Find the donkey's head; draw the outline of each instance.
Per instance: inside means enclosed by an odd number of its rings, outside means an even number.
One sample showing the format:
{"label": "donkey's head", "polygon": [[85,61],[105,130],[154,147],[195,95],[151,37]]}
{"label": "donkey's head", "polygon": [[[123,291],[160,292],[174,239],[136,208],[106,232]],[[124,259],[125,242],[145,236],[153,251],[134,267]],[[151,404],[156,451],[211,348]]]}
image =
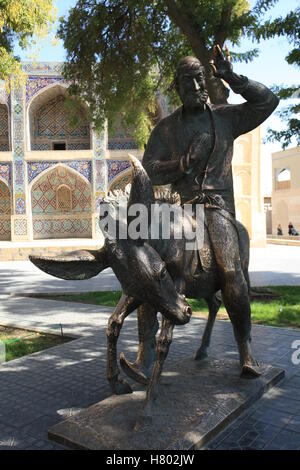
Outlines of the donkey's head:
{"label": "donkey's head", "polygon": [[[103,249],[96,251],[79,251],[57,257],[30,257],[31,261],[42,270],[57,277],[65,279],[86,279],[94,276],[107,267],[111,267],[119,281],[125,294],[134,297],[141,303],[150,303],[165,316],[176,324],[183,324],[189,321],[191,314],[191,309],[184,296],[179,294],[163,260],[155,249],[148,244],[146,239],[131,237],[128,228],[128,223],[133,220],[129,209],[125,214],[125,220],[121,220],[116,212],[118,208],[118,198],[108,198],[103,200],[108,218],[107,222],[116,223],[114,233],[103,222],[104,217],[100,217],[100,225],[105,237],[105,243]],[[128,209],[136,203],[143,204],[144,208],[149,211],[152,203],[154,203],[154,196],[151,182],[141,164],[135,157],[131,157],[132,173],[132,182],[129,200]],[[119,236],[122,231],[123,238]],[[100,213],[105,213],[102,209]]]}

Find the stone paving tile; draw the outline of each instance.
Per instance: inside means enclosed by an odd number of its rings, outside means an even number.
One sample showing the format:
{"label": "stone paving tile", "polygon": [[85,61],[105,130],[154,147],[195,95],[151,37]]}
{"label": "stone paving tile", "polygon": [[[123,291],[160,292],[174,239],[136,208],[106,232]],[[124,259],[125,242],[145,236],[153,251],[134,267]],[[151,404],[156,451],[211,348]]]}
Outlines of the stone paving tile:
{"label": "stone paving tile", "polygon": [[266,445],[265,450],[300,450],[300,433],[297,433],[292,430],[286,428],[281,431],[270,443]]}
{"label": "stone paving tile", "polygon": [[289,413],[284,412],[276,409],[264,407],[258,407],[254,412],[252,416],[255,420],[262,422],[266,424],[271,424],[277,426],[281,426],[287,424],[291,419],[292,415]]}
{"label": "stone paving tile", "polygon": [[[295,388],[293,387],[300,389],[300,375],[298,376],[297,375],[293,376],[290,380],[289,378],[288,385],[288,386],[292,387]],[[300,395],[300,391],[299,389],[299,393]]]}
{"label": "stone paving tile", "polygon": [[300,413],[295,415],[291,418],[291,419],[287,424],[285,428],[288,430],[294,431],[300,434]]}
{"label": "stone paving tile", "polygon": [[39,436],[45,438],[43,439],[47,439],[47,429],[57,423],[60,419],[60,417],[56,414],[52,414],[54,415],[44,415],[38,418],[37,418],[28,424],[20,428],[20,432],[25,435],[29,435],[34,437]]}
{"label": "stone paving tile", "polygon": [[283,426],[277,426],[273,424],[264,423],[256,420],[250,412],[237,427],[235,422],[208,445],[208,448],[212,450],[214,449],[221,450],[237,448],[242,450],[247,449],[263,449],[271,439],[278,435],[283,428]]}

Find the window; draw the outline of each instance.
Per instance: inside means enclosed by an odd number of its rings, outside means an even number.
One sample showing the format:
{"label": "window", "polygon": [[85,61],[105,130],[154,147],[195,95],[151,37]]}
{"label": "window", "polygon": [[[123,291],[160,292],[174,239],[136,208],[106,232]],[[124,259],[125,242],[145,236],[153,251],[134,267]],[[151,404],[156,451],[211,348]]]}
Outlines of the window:
{"label": "window", "polygon": [[279,190],[286,189],[290,189],[291,175],[291,173],[289,169],[285,168],[286,169],[283,169],[277,173],[275,190]]}
{"label": "window", "polygon": [[53,150],[66,150],[66,142],[53,142]]}

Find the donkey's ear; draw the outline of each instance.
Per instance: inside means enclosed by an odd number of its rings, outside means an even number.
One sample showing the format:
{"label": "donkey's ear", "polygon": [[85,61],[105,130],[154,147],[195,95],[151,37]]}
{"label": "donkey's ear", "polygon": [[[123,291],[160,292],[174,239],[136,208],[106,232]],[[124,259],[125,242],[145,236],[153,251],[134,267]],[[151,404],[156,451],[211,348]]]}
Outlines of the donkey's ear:
{"label": "donkey's ear", "polygon": [[151,210],[151,206],[154,202],[154,193],[152,184],[150,179],[146,171],[139,160],[135,156],[128,154],[130,161],[132,169],[132,177],[131,188],[128,206],[138,203],[146,206],[148,210]]}
{"label": "donkey's ear", "polygon": [[67,280],[80,280],[92,278],[104,269],[110,266],[109,265],[107,259],[105,247],[104,247],[99,250],[80,250],[56,256],[29,256],[30,261],[41,270],[53,276]]}

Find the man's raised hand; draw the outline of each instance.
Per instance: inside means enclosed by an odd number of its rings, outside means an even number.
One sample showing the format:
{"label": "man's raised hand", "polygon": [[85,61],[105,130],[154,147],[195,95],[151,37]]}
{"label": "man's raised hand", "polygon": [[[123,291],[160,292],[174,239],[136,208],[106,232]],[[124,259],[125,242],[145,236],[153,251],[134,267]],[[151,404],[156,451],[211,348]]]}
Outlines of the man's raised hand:
{"label": "man's raised hand", "polygon": [[230,63],[230,59],[229,52],[226,46],[225,47],[225,54],[226,58],[224,58],[222,51],[219,45],[218,44],[213,46],[213,58],[210,62],[210,65],[212,69],[214,76],[225,80],[226,81],[232,73],[232,64]]}

